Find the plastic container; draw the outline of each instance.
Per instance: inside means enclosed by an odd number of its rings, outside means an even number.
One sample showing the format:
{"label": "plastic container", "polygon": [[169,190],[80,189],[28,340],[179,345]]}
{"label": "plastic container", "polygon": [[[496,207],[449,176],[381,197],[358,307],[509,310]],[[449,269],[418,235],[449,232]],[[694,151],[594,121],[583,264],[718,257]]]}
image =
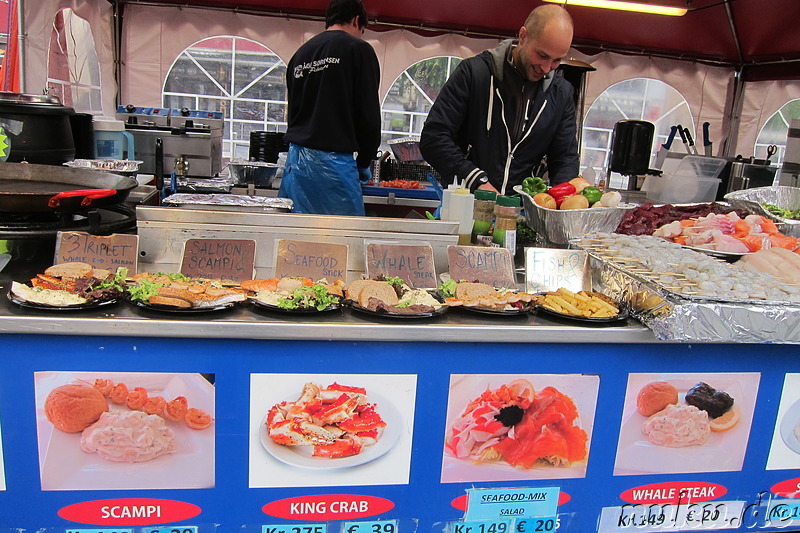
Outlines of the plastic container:
{"label": "plastic container", "polygon": [[470,245],[474,197],[467,188],[456,188],[451,194],[447,211],[446,218],[443,215],[443,220],[459,221],[458,236],[458,245]]}
{"label": "plastic container", "polygon": [[493,243],[505,248],[511,252],[512,256],[516,254],[516,233],[517,221],[520,211],[520,201],[519,197],[505,196],[501,195],[496,197],[496,204],[494,212],[495,218],[495,223],[492,240]]}
{"label": "plastic container", "polygon": [[95,117],[93,122],[94,132],[95,158],[100,159],[106,159],[121,160],[126,159],[131,160],[135,160],[135,148],[133,135],[125,130],[125,126],[123,121],[104,117]]}
{"label": "plastic container", "polygon": [[646,178],[642,188],[646,193],[647,200],[657,203],[691,203],[710,202],[715,200],[720,182],[719,175],[727,163],[726,159],[698,156],[685,156],[674,173],[664,175],[660,177],[650,176]]}
{"label": "plastic container", "polygon": [[471,238],[471,242],[474,244],[490,246],[492,241],[491,236],[491,229],[493,220],[497,194],[493,191],[485,190],[476,190],[474,194],[475,199],[473,209],[473,224]]}

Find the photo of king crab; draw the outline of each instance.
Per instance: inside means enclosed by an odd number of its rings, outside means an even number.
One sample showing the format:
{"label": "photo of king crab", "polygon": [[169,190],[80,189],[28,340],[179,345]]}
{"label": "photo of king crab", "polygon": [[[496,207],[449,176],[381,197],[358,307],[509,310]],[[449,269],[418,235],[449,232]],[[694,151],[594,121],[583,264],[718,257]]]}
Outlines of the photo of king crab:
{"label": "photo of king crab", "polygon": [[366,388],[341,385],[335,382],[325,388],[308,381],[303,387],[302,393],[296,401],[284,401],[276,404],[269,410],[266,421],[268,436],[278,444],[288,446],[303,446],[312,447],[312,457],[333,458],[347,457],[357,455],[366,447],[376,444],[380,438],[386,424],[377,411],[377,405],[368,401]]}

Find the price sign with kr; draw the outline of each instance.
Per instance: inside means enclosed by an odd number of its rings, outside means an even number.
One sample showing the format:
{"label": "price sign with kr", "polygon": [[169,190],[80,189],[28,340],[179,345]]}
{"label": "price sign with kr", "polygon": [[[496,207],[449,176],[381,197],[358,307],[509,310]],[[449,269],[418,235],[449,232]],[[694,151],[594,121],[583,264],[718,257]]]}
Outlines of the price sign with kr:
{"label": "price sign with kr", "polygon": [[121,529],[117,528],[106,528],[102,529],[67,529],[64,533],[133,533],[132,529],[126,528]]}
{"label": "price sign with kr", "polygon": [[315,524],[306,524],[301,526],[297,525],[262,525],[262,533],[327,533],[327,524],[323,523],[319,523]]}
{"label": "price sign with kr", "polygon": [[387,520],[385,521],[371,521],[349,522],[345,522],[341,533],[398,533],[397,522],[396,520]]}

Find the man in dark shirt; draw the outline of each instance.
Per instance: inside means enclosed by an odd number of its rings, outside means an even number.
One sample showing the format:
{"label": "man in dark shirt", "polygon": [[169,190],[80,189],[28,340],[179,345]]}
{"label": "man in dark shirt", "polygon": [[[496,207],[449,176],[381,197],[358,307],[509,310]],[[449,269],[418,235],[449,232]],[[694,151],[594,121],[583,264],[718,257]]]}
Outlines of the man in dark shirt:
{"label": "man in dark shirt", "polygon": [[370,178],[369,163],[376,155],[380,142],[379,64],[374,49],[361,38],[369,19],[361,0],[332,0],[327,10],[325,31],[317,35],[301,46],[290,61],[287,70],[288,108],[288,127],[283,139],[290,143],[286,165],[279,195],[294,200],[294,212],[303,213],[349,215],[365,215],[360,181]]}

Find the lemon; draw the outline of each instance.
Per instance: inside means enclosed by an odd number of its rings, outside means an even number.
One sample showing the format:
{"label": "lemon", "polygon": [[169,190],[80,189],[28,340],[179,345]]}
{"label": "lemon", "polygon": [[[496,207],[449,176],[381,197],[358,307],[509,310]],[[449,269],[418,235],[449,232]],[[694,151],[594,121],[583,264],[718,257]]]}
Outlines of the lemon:
{"label": "lemon", "polygon": [[722,415],[709,421],[711,430],[713,431],[720,432],[729,430],[737,424],[740,418],[740,413],[738,407],[732,407],[731,409]]}
{"label": "lemon", "polygon": [[523,378],[519,378],[511,382],[507,385],[510,390],[516,395],[527,399],[531,401],[535,398],[535,389],[533,385],[528,380]]}

